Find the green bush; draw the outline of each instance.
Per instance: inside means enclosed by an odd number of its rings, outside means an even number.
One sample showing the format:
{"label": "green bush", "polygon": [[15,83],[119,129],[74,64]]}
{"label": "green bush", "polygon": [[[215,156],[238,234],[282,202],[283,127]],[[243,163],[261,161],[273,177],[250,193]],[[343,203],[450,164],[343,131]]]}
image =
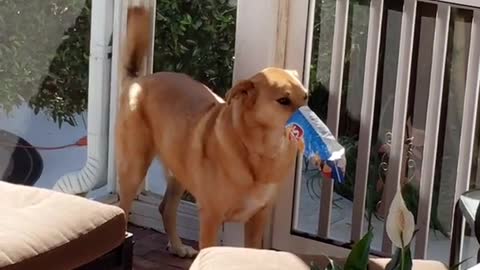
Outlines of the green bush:
{"label": "green bush", "polygon": [[156,34],[154,50],[154,71],[169,71],[182,72],[191,76],[212,88],[216,92],[222,96],[231,85],[233,65],[236,13],[236,7],[229,4],[228,0],[191,0],[185,1],[157,0],[156,19]]}

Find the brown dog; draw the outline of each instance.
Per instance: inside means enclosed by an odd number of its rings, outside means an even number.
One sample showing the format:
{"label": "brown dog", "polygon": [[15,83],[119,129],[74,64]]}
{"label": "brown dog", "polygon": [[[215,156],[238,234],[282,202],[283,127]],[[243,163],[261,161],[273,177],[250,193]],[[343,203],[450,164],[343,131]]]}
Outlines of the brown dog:
{"label": "brown dog", "polygon": [[306,104],[307,92],[292,71],[268,67],[249,79],[238,82],[228,93],[225,102],[204,85],[183,74],[162,72],[146,76],[138,76],[143,66],[150,38],[149,10],[143,7],[129,7],[126,47],[123,56],[123,71],[121,100],[116,129],[116,147],[120,195],[120,205],[127,214],[153,158],[157,156],[171,172],[165,196],[159,208],[170,243],[170,251],[180,256],[193,256],[197,252],[193,248],[183,245],[176,231],[176,211],[183,193],[186,189],[196,198],[200,220],[200,248],[216,245],[218,231],[225,221],[245,222],[245,242],[248,247],[260,248],[269,207],[273,201],[279,184],[294,169],[297,147],[295,141],[290,141],[285,128],[286,122],[299,107]]}

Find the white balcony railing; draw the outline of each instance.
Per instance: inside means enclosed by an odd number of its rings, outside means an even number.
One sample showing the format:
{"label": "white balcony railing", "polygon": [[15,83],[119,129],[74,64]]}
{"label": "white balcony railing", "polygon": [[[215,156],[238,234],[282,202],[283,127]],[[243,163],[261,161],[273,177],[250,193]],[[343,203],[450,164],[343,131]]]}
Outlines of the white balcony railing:
{"label": "white balcony railing", "polygon": [[[427,258],[432,207],[432,196],[436,179],[435,172],[439,170],[438,163],[439,145],[444,143],[439,136],[447,120],[441,113],[446,110],[445,99],[450,95],[457,95],[460,111],[456,112],[461,120],[458,140],[453,139],[451,143],[458,144],[456,160],[456,177],[452,177],[454,189],[449,209],[452,218],[454,203],[462,193],[468,190],[472,176],[472,166],[477,158],[474,154],[477,118],[478,112],[480,53],[480,1],[430,1],[404,0],[398,44],[397,64],[394,87],[394,93],[391,128],[391,140],[389,147],[386,174],[382,197],[382,207],[380,211],[385,215],[396,191],[397,184],[404,181],[406,160],[413,150],[406,145],[407,139],[416,141],[418,147],[418,138],[407,137],[406,130],[411,123],[408,117],[411,104],[416,97],[411,98],[412,92],[411,78],[420,74],[428,84],[427,99],[427,107],[423,108],[424,126],[421,131],[425,136],[417,152],[420,153],[421,164],[417,178],[419,194],[417,220],[418,232],[415,242],[415,258]],[[369,5],[368,34],[365,51],[363,90],[362,94],[358,143],[350,239],[357,242],[365,233],[365,209],[372,143],[376,103],[378,103],[378,83],[381,46],[382,35],[387,35],[381,30],[387,22],[383,16],[387,11],[385,0],[371,0]],[[336,0],[335,23],[331,57],[328,111],[327,123],[336,136],[339,132],[339,124],[341,117],[343,72],[345,60],[345,42],[348,37],[347,27],[351,4],[349,0]],[[471,20],[461,21],[461,32],[465,41],[462,47],[455,47],[466,55],[468,63],[465,70],[466,81],[463,89],[448,89],[449,85],[445,84],[447,72],[454,72],[456,66],[448,66],[447,61],[449,47],[454,43],[458,44],[459,34],[454,36],[451,30],[456,26],[451,15],[453,8],[471,16]],[[421,45],[415,45],[415,36],[420,29],[419,22],[418,6],[427,4],[435,8],[434,28],[433,39],[428,41],[432,47],[431,57],[425,57],[412,64],[414,58],[419,56],[414,53]],[[330,230],[332,207],[333,185],[330,181],[322,185],[318,232],[320,238],[330,238]],[[387,253],[392,251],[391,243],[384,231],[380,251]],[[431,69],[417,71],[418,67],[425,59],[432,62],[427,65]],[[414,69],[418,74],[413,74]]]}

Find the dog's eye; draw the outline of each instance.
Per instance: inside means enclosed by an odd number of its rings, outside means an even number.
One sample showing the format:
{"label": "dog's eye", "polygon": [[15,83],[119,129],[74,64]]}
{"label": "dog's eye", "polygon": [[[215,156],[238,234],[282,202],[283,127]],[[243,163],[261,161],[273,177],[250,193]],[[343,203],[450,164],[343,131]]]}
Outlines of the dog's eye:
{"label": "dog's eye", "polygon": [[278,99],[277,102],[282,105],[287,106],[291,104],[291,100],[289,98],[285,97]]}

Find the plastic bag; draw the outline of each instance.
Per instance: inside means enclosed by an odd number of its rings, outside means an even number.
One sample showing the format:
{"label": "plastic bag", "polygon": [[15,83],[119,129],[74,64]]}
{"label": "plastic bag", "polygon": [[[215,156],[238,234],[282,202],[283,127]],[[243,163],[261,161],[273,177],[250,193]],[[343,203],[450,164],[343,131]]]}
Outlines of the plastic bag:
{"label": "plastic bag", "polygon": [[329,179],[333,179],[339,183],[343,183],[345,176],[346,159],[345,158],[345,150],[343,146],[339,144],[328,128],[314,112],[307,106],[301,106],[288,121],[286,126],[290,136],[296,139],[305,158],[312,162],[322,171],[323,175]]}

